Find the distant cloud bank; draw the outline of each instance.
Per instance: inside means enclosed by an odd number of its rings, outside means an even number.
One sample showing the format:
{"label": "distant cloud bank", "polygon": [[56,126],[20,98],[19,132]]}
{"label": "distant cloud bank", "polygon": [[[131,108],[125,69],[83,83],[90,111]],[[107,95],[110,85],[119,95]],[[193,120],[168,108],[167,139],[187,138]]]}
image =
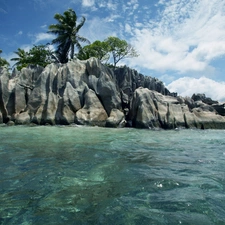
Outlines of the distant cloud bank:
{"label": "distant cloud bank", "polygon": [[225,82],[220,82],[220,83],[208,78],[204,77],[199,78],[199,79],[188,77],[184,77],[182,78],[178,78],[180,79],[174,81],[168,85],[167,86],[168,89],[172,92],[176,92],[180,95],[184,97],[188,96],[190,97],[195,93],[203,93],[208,97],[221,102],[225,102]]}

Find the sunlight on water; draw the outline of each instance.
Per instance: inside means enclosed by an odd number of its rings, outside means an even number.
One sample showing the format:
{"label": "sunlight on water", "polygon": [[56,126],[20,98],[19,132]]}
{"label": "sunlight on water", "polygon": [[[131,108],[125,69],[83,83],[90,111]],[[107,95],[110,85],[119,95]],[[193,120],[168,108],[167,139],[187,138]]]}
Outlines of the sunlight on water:
{"label": "sunlight on water", "polygon": [[0,224],[22,224],[26,225],[61,224],[123,224],[127,225],[160,224],[188,224],[192,225],[225,224],[225,138],[225,131],[205,130],[156,131],[131,129],[111,129],[92,127],[58,126],[54,127],[42,126],[33,127],[18,126],[14,127],[0,127],[0,167],[1,171],[0,182]]}

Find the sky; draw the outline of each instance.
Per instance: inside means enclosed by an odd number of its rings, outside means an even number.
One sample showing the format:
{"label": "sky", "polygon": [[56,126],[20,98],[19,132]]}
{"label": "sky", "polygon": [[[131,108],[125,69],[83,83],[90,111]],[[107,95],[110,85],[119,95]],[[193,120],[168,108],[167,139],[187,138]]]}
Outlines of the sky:
{"label": "sky", "polygon": [[14,51],[20,48],[28,50],[34,45],[50,43],[54,36],[48,33],[48,26],[57,22],[54,18],[55,13],[62,13],[69,8],[74,9],[78,17],[78,21],[83,16],[87,19],[79,34],[93,42],[96,40],[102,41],[110,36],[115,36],[125,40],[135,48],[139,55],[138,57],[121,60],[120,65],[126,65],[136,70],[144,75],[155,77],[162,81],[171,92],[176,92],[183,97],[190,96],[194,93],[204,93],[213,99],[225,102],[225,0],[69,0],[65,1],[59,0],[0,0],[0,48],[4,52],[0,55],[10,61],[15,55]]}

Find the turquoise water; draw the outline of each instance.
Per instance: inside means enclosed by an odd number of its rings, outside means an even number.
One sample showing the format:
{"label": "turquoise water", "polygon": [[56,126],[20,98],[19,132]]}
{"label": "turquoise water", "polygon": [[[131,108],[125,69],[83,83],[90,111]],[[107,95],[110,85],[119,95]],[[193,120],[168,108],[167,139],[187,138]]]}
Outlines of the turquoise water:
{"label": "turquoise water", "polygon": [[129,129],[115,129],[91,127],[46,127],[42,126],[32,127],[16,126],[14,127],[0,127],[0,224],[19,225],[72,224],[77,225],[81,224],[128,225],[169,224],[173,225],[180,224],[200,225],[219,224],[225,224],[225,130],[182,130],[160,131]]}

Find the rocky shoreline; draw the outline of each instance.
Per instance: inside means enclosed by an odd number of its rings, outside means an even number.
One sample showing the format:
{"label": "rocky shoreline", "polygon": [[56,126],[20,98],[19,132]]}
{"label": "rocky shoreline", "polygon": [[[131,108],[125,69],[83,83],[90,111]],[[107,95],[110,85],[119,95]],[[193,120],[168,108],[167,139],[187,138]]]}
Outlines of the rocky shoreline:
{"label": "rocky shoreline", "polygon": [[225,129],[225,105],[206,97],[204,94],[194,94],[192,98],[177,96],[176,93],[171,93],[158,79],[143,75],[134,70],[127,67],[123,67],[113,70],[101,64],[99,60],[93,58],[83,61],[76,59],[65,64],[51,64],[43,68],[39,66],[31,66],[27,68],[23,68],[20,72],[15,70],[10,74],[5,68],[0,68],[0,123],[10,124],[65,125],[75,124],[92,126],[111,127],[158,128],[166,129],[185,128],[212,129]]}

